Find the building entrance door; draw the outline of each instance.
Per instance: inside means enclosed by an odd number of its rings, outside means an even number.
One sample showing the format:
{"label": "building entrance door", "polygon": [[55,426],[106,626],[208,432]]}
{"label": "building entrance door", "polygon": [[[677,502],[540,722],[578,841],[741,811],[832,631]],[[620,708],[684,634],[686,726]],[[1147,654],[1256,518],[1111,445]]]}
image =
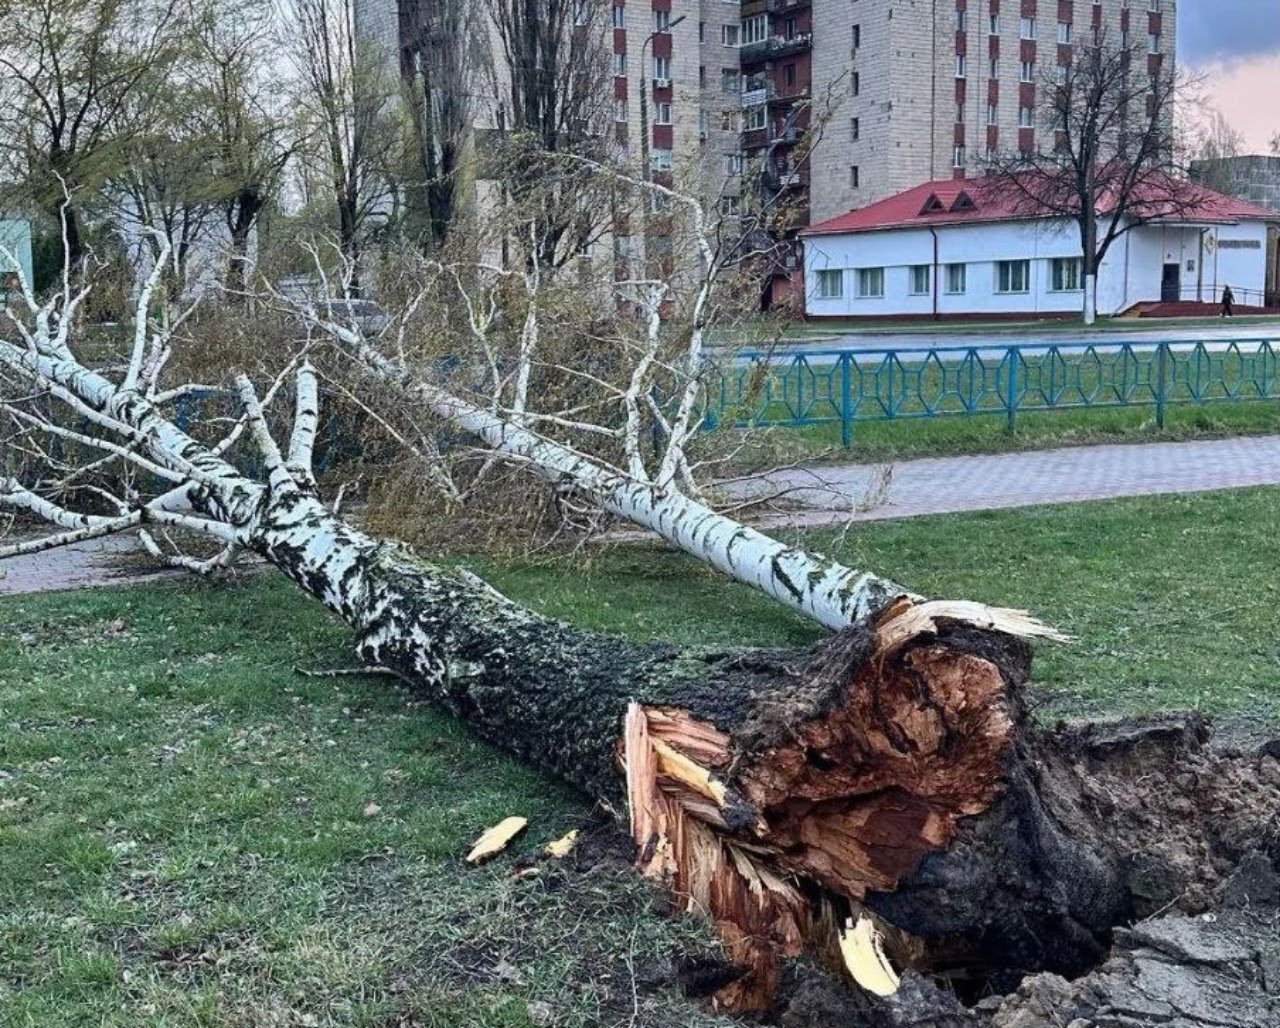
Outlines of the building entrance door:
{"label": "building entrance door", "polygon": [[1177,263],[1167,263],[1163,265],[1161,292],[1161,302],[1170,303],[1177,303],[1181,298],[1180,279],[1181,265]]}

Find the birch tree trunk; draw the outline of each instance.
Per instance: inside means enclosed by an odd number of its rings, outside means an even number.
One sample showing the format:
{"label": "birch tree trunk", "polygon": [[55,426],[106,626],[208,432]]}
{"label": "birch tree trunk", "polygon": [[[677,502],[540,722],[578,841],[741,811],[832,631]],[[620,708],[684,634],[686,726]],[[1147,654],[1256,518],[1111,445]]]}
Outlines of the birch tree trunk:
{"label": "birch tree trunk", "polygon": [[324,327],[381,380],[414,402],[424,404],[440,418],[497,451],[523,461],[549,482],[573,489],[601,509],[653,533],[683,551],[828,628],[837,630],[863,620],[895,599],[914,597],[907,589],[877,575],[849,567],[813,551],[792,547],[721,512],[671,486],[664,487],[623,473],[606,464],[425,381],[377,352],[355,332],[329,323]]}

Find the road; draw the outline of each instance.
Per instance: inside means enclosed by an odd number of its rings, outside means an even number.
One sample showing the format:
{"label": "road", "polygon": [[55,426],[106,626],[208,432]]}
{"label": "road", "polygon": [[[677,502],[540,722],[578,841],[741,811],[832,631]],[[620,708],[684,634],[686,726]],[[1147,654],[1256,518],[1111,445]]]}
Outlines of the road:
{"label": "road", "polygon": [[793,353],[840,349],[859,350],[926,350],[951,347],[986,346],[996,349],[1012,345],[1027,347],[1070,346],[1094,346],[1103,351],[1111,351],[1126,343],[1141,349],[1149,349],[1162,342],[1188,348],[1198,343],[1210,344],[1212,349],[1220,349],[1232,342],[1280,341],[1280,322],[1272,321],[1258,323],[1225,321],[1220,325],[1181,326],[1174,324],[1156,325],[1149,329],[1102,329],[1086,332],[1022,329],[993,329],[988,332],[929,331],[878,333],[838,333],[823,341],[783,343],[786,352]]}

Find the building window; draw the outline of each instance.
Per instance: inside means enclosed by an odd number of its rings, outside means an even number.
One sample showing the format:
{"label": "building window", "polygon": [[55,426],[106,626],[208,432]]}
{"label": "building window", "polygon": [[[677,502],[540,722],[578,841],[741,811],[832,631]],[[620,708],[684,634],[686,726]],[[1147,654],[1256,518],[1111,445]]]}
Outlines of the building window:
{"label": "building window", "polygon": [[626,96],[615,99],[615,121],[624,123],[628,121],[628,104]]}
{"label": "building window", "polygon": [[766,108],[764,104],[755,106],[745,109],[744,131],[752,131],[766,128]]}
{"label": "building window", "polygon": [[998,58],[993,57],[989,59],[989,77],[992,79],[998,79],[999,73]]}
{"label": "building window", "polygon": [[738,47],[740,44],[740,26],[736,24],[727,24],[721,26],[721,40],[723,46],[730,47]]}
{"label": "building window", "polygon": [[1020,82],[1035,82],[1035,61],[1022,61],[1020,67]]}
{"label": "building window", "polygon": [[879,298],[884,296],[884,271],[883,267],[857,269],[857,290],[856,294],[858,298]]}
{"label": "building window", "polygon": [[698,40],[699,44],[704,44],[706,40],[706,23],[703,21],[699,21],[698,26]]}
{"label": "building window", "polygon": [[817,291],[819,299],[838,299],[843,298],[843,271],[838,270],[822,270],[817,272]]}
{"label": "building window", "polygon": [[725,174],[730,177],[741,175],[744,169],[745,159],[743,153],[731,153],[725,155]]}
{"label": "building window", "polygon": [[669,10],[658,10],[656,9],[652,11],[654,31],[664,33],[669,31],[670,23],[671,19]]}
{"label": "building window", "polygon": [[930,279],[931,267],[927,265],[915,265],[910,267],[910,295],[927,295],[931,292],[930,287]]}
{"label": "building window", "polygon": [[1030,292],[1030,260],[1009,260],[996,262],[996,292],[1000,294],[1024,294]]}
{"label": "building window", "polygon": [[1150,12],[1159,13],[1162,11],[1162,0],[1148,0],[1148,8]]}
{"label": "building window", "polygon": [[988,34],[991,36],[998,36],[1000,33],[1000,22],[998,13],[992,13],[989,17]]}
{"label": "building window", "polygon": [[626,16],[625,18],[626,8],[623,6],[613,6],[613,27],[616,29],[622,29],[626,27]]}
{"label": "building window", "polygon": [[653,59],[653,76],[655,80],[661,80],[669,82],[671,77],[670,66],[670,59],[666,57],[661,57],[655,56]]}
{"label": "building window", "polygon": [[784,74],[784,84],[789,87],[795,86],[797,79],[797,72],[795,62],[791,62],[784,66],[783,72]]}
{"label": "building window", "polygon": [[653,120],[655,125],[668,125],[672,124],[672,106],[671,102],[662,101],[653,103]]}
{"label": "building window", "polygon": [[1081,287],[1081,258],[1056,258],[1051,260],[1051,290],[1057,292],[1079,291]]}
{"label": "building window", "polygon": [[672,170],[673,164],[673,152],[669,149],[656,149],[651,152],[650,160],[651,164],[651,170],[656,171],[668,171]]}
{"label": "building window", "polygon": [[851,137],[852,141],[857,141],[860,137],[860,119],[854,116],[851,120]]}
{"label": "building window", "polygon": [[967,266],[963,263],[948,263],[945,267],[945,290],[947,294],[952,295],[964,294],[966,290],[966,270]]}
{"label": "building window", "polygon": [[720,198],[720,214],[728,216],[734,216],[740,214],[740,198],[736,195],[727,195]]}
{"label": "building window", "polygon": [[706,66],[699,66],[699,72],[698,76],[699,82],[699,86],[701,89],[705,89],[707,85]]}
{"label": "building window", "polygon": [[966,58],[964,54],[955,54],[955,78],[965,78],[966,74]]}
{"label": "building window", "polygon": [[1019,109],[1019,121],[1018,123],[1020,128],[1034,128],[1034,112],[1032,107],[1022,105]]}
{"label": "building window", "polygon": [[988,104],[987,109],[986,125],[993,126],[998,124],[998,104]]}
{"label": "building window", "polygon": [[953,168],[964,168],[966,161],[966,148],[962,145],[955,145],[953,152]]}
{"label": "building window", "polygon": [[727,93],[737,93],[741,91],[741,77],[738,69],[734,68],[722,69],[722,90]]}
{"label": "building window", "polygon": [[723,131],[728,132],[737,133],[741,131],[741,119],[739,110],[732,108],[728,108],[721,111],[721,127]]}
{"label": "building window", "polygon": [[1069,45],[1072,41],[1072,24],[1059,22],[1057,26],[1057,40],[1059,45]]}
{"label": "building window", "polygon": [[853,189],[858,189],[860,186],[860,173],[859,166],[853,164],[850,168],[850,184]]}
{"label": "building window", "polygon": [[962,9],[956,10],[956,29],[957,33],[965,33],[967,30],[967,11]]}
{"label": "building window", "polygon": [[855,71],[851,75],[851,91],[853,96],[856,96],[860,95],[860,76],[859,72]]}
{"label": "building window", "polygon": [[856,24],[852,26],[852,49],[857,50],[861,45],[861,35],[860,24]]}
{"label": "building window", "polygon": [[627,72],[627,64],[626,59],[627,55],[624,53],[615,53],[612,55],[613,61],[613,70],[615,75],[625,75]]}
{"label": "building window", "polygon": [[1148,34],[1148,54],[1158,54],[1160,50],[1160,36],[1157,34]]}
{"label": "building window", "polygon": [[1036,18],[1023,17],[1020,21],[1020,38],[1026,40],[1036,40]]}
{"label": "building window", "polygon": [[743,24],[742,41],[744,45],[763,42],[768,38],[768,15],[758,15],[747,19]]}

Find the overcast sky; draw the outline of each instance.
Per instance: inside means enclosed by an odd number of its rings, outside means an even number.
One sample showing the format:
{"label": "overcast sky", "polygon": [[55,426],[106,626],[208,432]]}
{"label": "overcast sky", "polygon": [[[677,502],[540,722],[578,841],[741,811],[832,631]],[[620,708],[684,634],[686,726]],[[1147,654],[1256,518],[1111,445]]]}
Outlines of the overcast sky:
{"label": "overcast sky", "polygon": [[1208,96],[1237,130],[1243,133],[1250,152],[1266,152],[1270,138],[1280,131],[1280,0],[1180,0],[1178,38],[1179,61],[1184,68],[1204,74]]}

